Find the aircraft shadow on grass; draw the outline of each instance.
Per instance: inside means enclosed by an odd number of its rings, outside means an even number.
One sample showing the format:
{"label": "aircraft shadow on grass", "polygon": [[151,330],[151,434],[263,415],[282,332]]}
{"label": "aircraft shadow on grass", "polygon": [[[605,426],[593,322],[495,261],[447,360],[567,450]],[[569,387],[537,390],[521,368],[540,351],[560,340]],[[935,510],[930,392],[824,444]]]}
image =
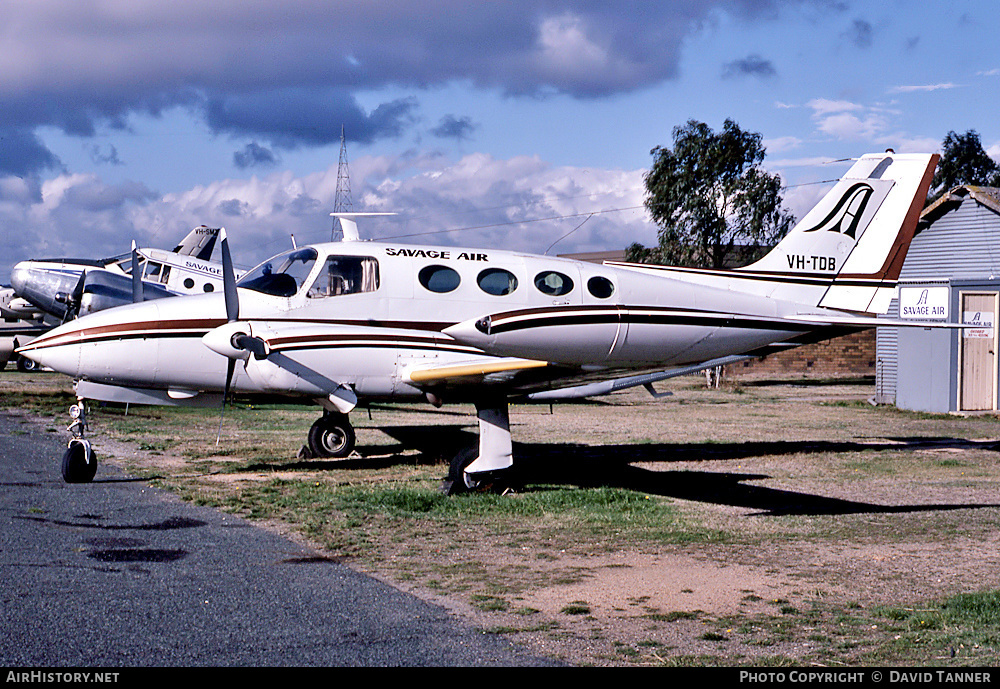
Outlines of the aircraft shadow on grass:
{"label": "aircraft shadow on grass", "polygon": [[[902,437],[855,441],[779,441],[586,445],[570,443],[536,444],[513,444],[521,492],[545,490],[546,485],[590,487],[607,486],[675,498],[756,510],[759,516],[797,515],[804,516],[863,514],[896,514],[1000,507],[1000,503],[953,503],[881,505],[750,484],[770,478],[768,474],[680,470],[657,471],[634,465],[646,464],[750,459],[767,456],[819,453],[860,453],[964,449],[1000,452],[1000,442],[941,437]],[[376,448],[358,446],[358,455],[345,460],[304,459],[298,463],[282,464],[281,469],[311,471],[351,468],[374,469],[406,464],[435,465],[475,439],[475,424],[464,425],[379,427],[398,443]],[[247,472],[275,468],[272,463],[262,462],[247,466]],[[418,455],[401,456],[405,450],[418,450]]]}
{"label": "aircraft shadow on grass", "polygon": [[[886,439],[868,442],[836,441],[774,441],[735,443],[671,443],[635,445],[516,444],[514,448],[520,482],[526,491],[543,490],[545,485],[610,486],[681,499],[753,509],[763,516],[792,515],[806,516],[878,513],[891,514],[996,507],[1000,504],[973,503],[894,505],[881,505],[748,484],[770,478],[767,474],[679,470],[657,471],[639,467],[634,464],[747,459],[755,457],[807,453],[835,453],[909,451],[956,448],[1000,451],[998,443],[949,438],[914,438]],[[458,446],[467,441],[457,437],[471,432],[457,428],[444,433],[441,428],[409,427],[381,428],[403,446],[418,449],[428,459],[447,455],[451,448],[442,447],[442,436],[452,437]]]}

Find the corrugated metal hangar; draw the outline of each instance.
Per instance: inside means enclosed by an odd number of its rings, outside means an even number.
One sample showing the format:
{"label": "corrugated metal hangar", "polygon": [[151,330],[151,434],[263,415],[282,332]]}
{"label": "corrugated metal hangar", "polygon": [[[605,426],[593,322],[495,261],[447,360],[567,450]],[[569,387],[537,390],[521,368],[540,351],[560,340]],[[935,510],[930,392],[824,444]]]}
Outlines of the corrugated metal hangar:
{"label": "corrugated metal hangar", "polygon": [[998,410],[998,374],[996,317],[1000,303],[1000,188],[961,186],[950,191],[925,209],[901,272],[898,291],[886,317],[970,323],[980,326],[963,330],[878,327],[876,342],[876,401],[895,404],[902,409],[932,412],[970,412]]}

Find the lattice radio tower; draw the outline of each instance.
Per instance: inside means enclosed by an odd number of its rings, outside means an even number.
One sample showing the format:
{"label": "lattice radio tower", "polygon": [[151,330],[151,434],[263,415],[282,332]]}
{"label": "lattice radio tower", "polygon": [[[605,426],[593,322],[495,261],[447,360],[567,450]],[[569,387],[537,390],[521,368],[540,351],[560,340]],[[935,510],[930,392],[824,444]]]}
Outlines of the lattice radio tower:
{"label": "lattice radio tower", "polygon": [[[334,212],[353,212],[353,206],[351,194],[344,128],[342,124],[340,157],[339,158],[337,183],[335,195]],[[335,241],[337,235],[343,236],[339,218],[334,217],[331,233],[331,241]]]}

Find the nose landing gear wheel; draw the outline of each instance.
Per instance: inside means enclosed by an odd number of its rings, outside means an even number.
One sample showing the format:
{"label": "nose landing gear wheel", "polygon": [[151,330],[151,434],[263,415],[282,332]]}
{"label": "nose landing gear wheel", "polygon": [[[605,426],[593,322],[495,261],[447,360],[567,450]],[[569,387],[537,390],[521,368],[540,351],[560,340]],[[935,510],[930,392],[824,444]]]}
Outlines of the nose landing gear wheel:
{"label": "nose landing gear wheel", "polygon": [[355,432],[346,415],[337,413],[329,413],[317,420],[312,426],[308,435],[309,448],[313,456],[325,458],[346,458],[353,452],[356,441]]}

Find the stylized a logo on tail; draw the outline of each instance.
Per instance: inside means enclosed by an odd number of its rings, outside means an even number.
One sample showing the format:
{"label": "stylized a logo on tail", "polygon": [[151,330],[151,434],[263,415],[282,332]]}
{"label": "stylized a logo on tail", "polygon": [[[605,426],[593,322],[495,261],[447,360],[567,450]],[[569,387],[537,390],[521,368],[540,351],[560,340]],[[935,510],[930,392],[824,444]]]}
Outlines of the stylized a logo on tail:
{"label": "stylized a logo on tail", "polygon": [[857,240],[856,234],[866,207],[874,191],[873,187],[865,183],[859,182],[849,188],[837,203],[831,212],[818,224],[803,232],[813,232],[824,230],[841,233]]}

